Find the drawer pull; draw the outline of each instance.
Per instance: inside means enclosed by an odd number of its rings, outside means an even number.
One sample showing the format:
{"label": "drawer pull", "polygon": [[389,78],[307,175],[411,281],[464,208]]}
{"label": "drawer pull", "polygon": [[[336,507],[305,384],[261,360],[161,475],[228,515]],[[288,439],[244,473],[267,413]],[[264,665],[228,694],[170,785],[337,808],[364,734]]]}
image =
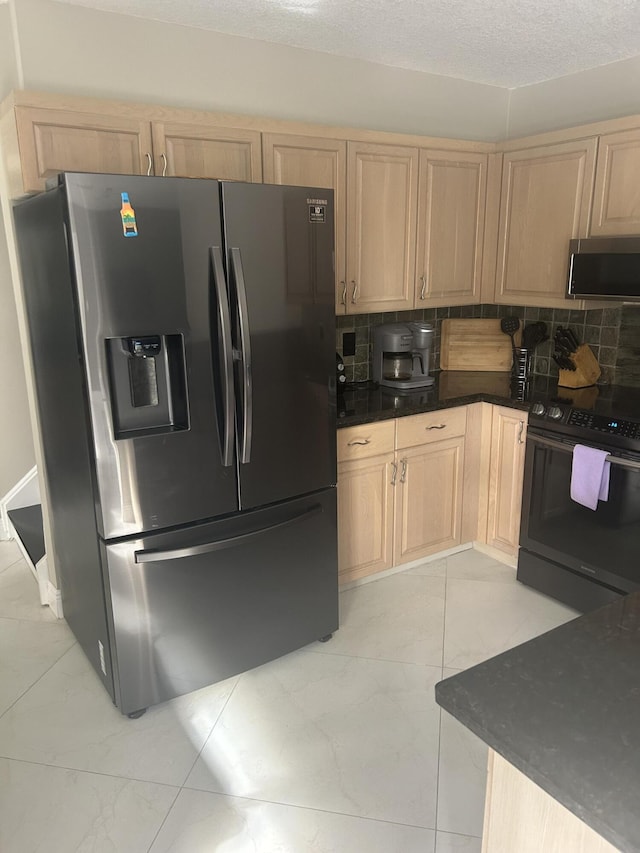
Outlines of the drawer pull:
{"label": "drawer pull", "polygon": [[369,439],[360,440],[356,439],[353,440],[348,442],[348,446],[360,445],[362,446],[367,445],[371,443]]}
{"label": "drawer pull", "polygon": [[446,427],[446,424],[442,424],[438,425],[433,425],[425,427],[425,430],[431,430],[435,429],[438,430],[442,429]]}

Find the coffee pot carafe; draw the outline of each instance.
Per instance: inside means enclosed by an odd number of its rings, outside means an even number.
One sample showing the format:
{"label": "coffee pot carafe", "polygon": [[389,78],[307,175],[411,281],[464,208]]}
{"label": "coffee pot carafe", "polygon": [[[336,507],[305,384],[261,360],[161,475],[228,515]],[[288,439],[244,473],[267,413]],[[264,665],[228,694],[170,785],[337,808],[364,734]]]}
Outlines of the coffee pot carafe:
{"label": "coffee pot carafe", "polygon": [[402,390],[421,388],[434,384],[434,378],[429,376],[429,364],[433,333],[433,328],[429,323],[412,322],[404,324],[385,324],[374,328],[373,378],[380,384]]}

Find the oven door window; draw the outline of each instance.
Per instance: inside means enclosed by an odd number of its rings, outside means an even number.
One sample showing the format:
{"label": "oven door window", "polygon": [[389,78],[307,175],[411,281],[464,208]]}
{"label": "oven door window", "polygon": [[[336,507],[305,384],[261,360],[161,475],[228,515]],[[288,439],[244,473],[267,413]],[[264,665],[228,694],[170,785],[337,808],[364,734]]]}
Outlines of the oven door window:
{"label": "oven door window", "polygon": [[525,496],[521,544],[527,548],[626,591],[640,586],[640,562],[638,558],[640,541],[640,461],[611,457],[609,497],[607,501],[599,501],[595,511],[574,502],[570,496],[573,446],[530,434],[528,441],[525,480]]}

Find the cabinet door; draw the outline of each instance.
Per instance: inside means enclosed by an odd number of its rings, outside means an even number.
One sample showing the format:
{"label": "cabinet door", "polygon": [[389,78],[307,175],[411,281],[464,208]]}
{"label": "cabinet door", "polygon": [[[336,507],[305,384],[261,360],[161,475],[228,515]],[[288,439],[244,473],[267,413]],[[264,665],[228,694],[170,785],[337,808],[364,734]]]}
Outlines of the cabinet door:
{"label": "cabinet door", "polygon": [[593,184],[597,140],[593,138],[504,154],[495,301],[499,303],[567,307],[565,299],[567,284],[569,239],[587,236]]}
{"label": "cabinet door", "polygon": [[350,581],[392,567],[393,515],[394,487],[392,483],[394,476],[394,458],[392,453],[339,464],[337,493],[338,503],[338,551],[339,577],[342,582]]}
{"label": "cabinet door", "polygon": [[472,153],[420,150],[416,279],[416,307],[479,303],[486,193],[487,155]]}
{"label": "cabinet door", "polygon": [[151,134],[149,122],[125,117],[82,113],[71,111],[26,107],[15,107],[15,115],[20,151],[24,192],[38,192],[44,190],[47,179],[63,171],[73,171],[124,174],[146,174],[151,168]]}
{"label": "cabinet door", "polygon": [[640,129],[601,136],[599,141],[591,231],[591,235],[631,235],[640,233]]}
{"label": "cabinet door", "polygon": [[462,509],[462,490],[464,447],[465,438],[461,436],[420,447],[416,447],[397,451],[398,483],[396,491],[394,564],[402,564],[460,544]]}
{"label": "cabinet door", "polygon": [[518,553],[524,466],[527,413],[509,408],[493,406],[489,477],[489,491],[487,520],[487,544],[515,557]]}
{"label": "cabinet door", "polygon": [[414,301],[414,287],[418,154],[418,148],[349,142],[348,147],[347,281],[347,313],[380,312],[412,309]]}
{"label": "cabinet door", "polygon": [[346,260],[345,251],[346,229],[346,142],[338,140],[282,134],[263,134],[263,171],[265,183],[326,188],[334,189],[335,248],[336,308],[339,313],[344,313],[346,306]]}
{"label": "cabinet door", "polygon": [[155,174],[162,175],[253,182],[262,182],[261,138],[258,131],[176,122],[152,122]]}

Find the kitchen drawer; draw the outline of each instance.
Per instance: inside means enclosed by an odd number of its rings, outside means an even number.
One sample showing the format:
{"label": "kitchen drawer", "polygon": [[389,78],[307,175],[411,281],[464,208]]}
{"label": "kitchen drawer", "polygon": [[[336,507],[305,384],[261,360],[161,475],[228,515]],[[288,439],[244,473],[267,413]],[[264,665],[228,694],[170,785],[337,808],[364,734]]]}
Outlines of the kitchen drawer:
{"label": "kitchen drawer", "polygon": [[396,449],[415,446],[463,435],[466,429],[466,406],[457,408],[445,409],[423,414],[404,417],[397,420]]}
{"label": "kitchen drawer", "polygon": [[375,423],[341,429],[337,433],[337,456],[338,462],[350,461],[373,456],[394,451],[395,419]]}

